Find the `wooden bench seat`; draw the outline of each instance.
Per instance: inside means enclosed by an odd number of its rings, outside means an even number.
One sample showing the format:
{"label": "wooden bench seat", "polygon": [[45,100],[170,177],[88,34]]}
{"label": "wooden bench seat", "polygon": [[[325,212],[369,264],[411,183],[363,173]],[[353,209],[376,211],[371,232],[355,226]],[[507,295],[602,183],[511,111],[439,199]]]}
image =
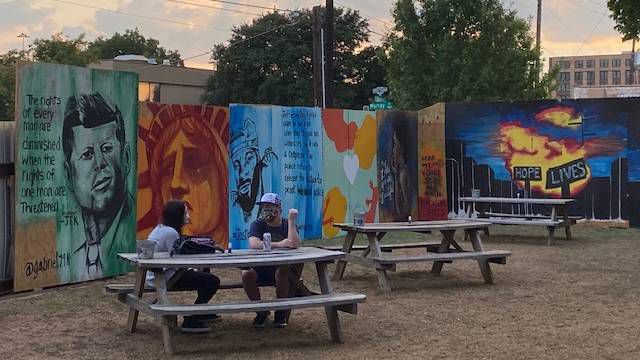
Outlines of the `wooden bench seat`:
{"label": "wooden bench seat", "polygon": [[395,256],[383,256],[374,258],[374,261],[383,264],[391,264],[407,262],[425,261],[444,262],[467,259],[478,260],[486,259],[487,260],[496,260],[491,262],[502,264],[506,264],[506,257],[510,256],[512,252],[499,250],[491,250],[489,251],[473,251],[459,252],[437,253],[431,253],[419,255]]}
{"label": "wooden bench seat", "polygon": [[489,222],[493,224],[506,225],[532,225],[536,226],[559,227],[569,225],[562,220],[540,219],[523,219],[501,218],[484,218],[481,220]]}
{"label": "wooden bench seat", "polygon": [[[115,283],[111,284],[107,284],[105,287],[105,293],[124,294],[128,294],[133,293],[134,288],[134,284],[124,284]],[[220,289],[239,289],[243,288],[242,282],[221,282],[219,288]],[[143,292],[154,292],[156,291],[154,287],[145,286]],[[170,289],[167,291],[175,291]]]}
{"label": "wooden bench seat", "polygon": [[[485,219],[487,217],[513,218],[532,219],[546,219],[550,221],[551,217],[546,215],[532,214],[514,214],[504,213],[486,212],[488,213],[481,214],[485,216],[478,217],[481,219]],[[568,216],[569,220],[574,224],[579,220],[584,218],[580,216]],[[557,219],[563,221],[563,217],[559,216]]]}
{"label": "wooden bench seat", "polygon": [[345,293],[333,293],[324,295],[315,295],[303,297],[273,299],[269,300],[249,301],[245,301],[229,303],[205,304],[177,304],[160,305],[158,304],[150,305],[149,308],[153,313],[160,316],[177,315],[181,315],[185,316],[192,315],[219,314],[283,310],[316,307],[336,307],[337,310],[347,312],[353,314],[357,314],[357,304],[365,302],[366,298],[365,294]]}
{"label": "wooden bench seat", "polygon": [[[427,241],[425,242],[399,243],[391,244],[381,244],[381,251],[386,252],[392,252],[393,250],[402,249],[425,248],[430,252],[436,252],[441,241]],[[321,245],[316,247],[328,250],[337,251],[342,251],[342,245]],[[370,247],[367,245],[353,245],[351,249],[353,251],[365,251]]]}

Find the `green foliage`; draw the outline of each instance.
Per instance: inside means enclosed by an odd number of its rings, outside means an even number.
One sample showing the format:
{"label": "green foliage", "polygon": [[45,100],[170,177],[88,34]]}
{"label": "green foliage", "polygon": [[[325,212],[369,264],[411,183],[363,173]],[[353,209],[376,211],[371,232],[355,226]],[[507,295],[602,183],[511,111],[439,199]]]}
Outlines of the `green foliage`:
{"label": "green foliage", "polygon": [[616,23],[615,29],[622,34],[625,41],[640,38],[640,3],[636,0],[608,0],[607,5],[610,11],[612,12],[611,17]]}
{"label": "green foliage", "polygon": [[553,88],[555,75],[551,72],[538,81],[541,65],[539,53],[535,48],[533,39],[529,32],[529,23],[517,16],[515,11],[505,9],[499,0],[398,0],[394,8],[395,32],[390,35],[385,45],[388,55],[387,78],[392,97],[399,107],[409,109],[419,109],[437,102],[448,101],[519,100],[535,99],[547,97]]}
{"label": "green foliage", "polygon": [[[246,103],[293,105],[313,105],[313,36],[312,31],[313,19],[311,10],[302,10],[297,15],[274,12],[255,19],[251,24],[245,24],[234,28],[228,45],[218,44],[213,49],[212,60],[216,65],[216,71],[209,79],[203,100],[208,104],[227,105],[234,102]],[[360,16],[359,12],[335,8],[335,107],[360,108],[368,102],[365,94],[371,92],[371,84],[380,85],[384,77],[384,70],[378,61],[379,56],[375,49],[363,47],[368,40],[368,23]],[[278,30],[258,35],[281,26]]]}
{"label": "green foliage", "polygon": [[14,99],[15,85],[16,63],[25,59],[25,55],[22,51],[12,50],[7,53],[0,55],[0,121],[13,120],[15,119],[14,114],[14,106],[15,108]]}
{"label": "green foliage", "polygon": [[173,66],[184,66],[179,53],[177,50],[168,50],[163,47],[159,46],[159,41],[152,38],[145,38],[137,28],[133,30],[129,29],[123,34],[116,32],[111,38],[99,37],[88,45],[88,52],[98,59],[112,59],[118,55],[129,54],[143,55],[148,58],[155,58],[159,64],[167,58]]}
{"label": "green foliage", "polygon": [[37,39],[33,42],[32,49],[32,56],[34,61],[84,66],[98,59],[87,51],[87,41],[84,40],[84,33],[73,39],[64,37],[61,32],[53,35],[50,39]]}

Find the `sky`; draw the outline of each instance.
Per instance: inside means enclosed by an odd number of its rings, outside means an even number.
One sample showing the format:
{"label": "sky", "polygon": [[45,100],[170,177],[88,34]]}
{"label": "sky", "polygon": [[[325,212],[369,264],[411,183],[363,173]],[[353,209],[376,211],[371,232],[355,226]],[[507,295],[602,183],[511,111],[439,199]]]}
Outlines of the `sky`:
{"label": "sky", "polygon": [[[23,32],[30,37],[24,40],[27,47],[35,38],[49,38],[52,34],[60,32],[69,37],[75,37],[83,33],[89,41],[101,35],[108,37],[118,32],[137,27],[144,36],[158,39],[162,47],[178,50],[186,61],[187,66],[212,69],[207,52],[216,44],[225,42],[230,36],[233,26],[250,23],[252,19],[269,10],[245,6],[239,6],[212,0],[0,0],[0,54],[12,49],[22,49],[22,39],[16,36]],[[618,53],[631,50],[631,42],[622,43],[606,8],[606,0],[543,0],[542,29],[542,41],[543,57]],[[394,0],[340,0],[333,4],[360,10],[362,15],[368,18],[373,32],[383,34],[391,28],[393,19],[391,13]],[[324,0],[229,0],[233,2],[286,9],[309,8],[321,4]],[[536,0],[501,0],[506,7],[516,10],[518,15],[531,21],[535,31]],[[380,35],[371,33],[370,43],[378,44],[383,40]]]}

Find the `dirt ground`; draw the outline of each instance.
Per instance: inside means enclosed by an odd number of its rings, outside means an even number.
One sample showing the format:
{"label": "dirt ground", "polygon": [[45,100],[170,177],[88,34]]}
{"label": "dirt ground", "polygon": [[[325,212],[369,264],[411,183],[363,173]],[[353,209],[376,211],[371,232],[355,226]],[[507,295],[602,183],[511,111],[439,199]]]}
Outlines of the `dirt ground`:
{"label": "dirt ground", "polygon": [[[388,297],[378,291],[376,274],[356,265],[348,265],[344,280],[333,284],[339,290],[365,293],[368,297],[356,316],[340,313],[345,343],[331,343],[323,309],[309,309],[294,311],[288,328],[256,330],[251,328],[252,314],[225,315],[211,333],[196,335],[176,334],[177,358],[194,359],[219,358],[374,359],[390,358],[459,359],[640,359],[640,302],[639,261],[640,231],[632,229],[611,229],[600,226],[580,225],[574,228],[574,240],[567,241],[560,237],[553,246],[547,247],[543,228],[493,227],[491,237],[484,237],[485,248],[513,251],[506,265],[492,265],[496,285],[484,285],[477,263],[468,260],[446,265],[440,276],[429,274],[430,263],[402,265],[391,276],[393,293]],[[127,312],[125,306],[103,291],[105,280],[0,298],[0,359],[148,359],[169,358],[163,352],[160,328],[150,317],[141,314],[137,334],[126,332]],[[215,295],[214,300],[245,299],[242,290],[225,290]],[[304,277],[311,288],[318,289],[314,268],[307,266]],[[216,273],[224,279],[233,280],[240,276],[236,270]],[[418,235],[394,237],[388,241],[417,241]],[[194,294],[174,295],[187,302],[193,300]],[[106,281],[124,282],[126,277]],[[265,294],[273,296],[270,288]]]}

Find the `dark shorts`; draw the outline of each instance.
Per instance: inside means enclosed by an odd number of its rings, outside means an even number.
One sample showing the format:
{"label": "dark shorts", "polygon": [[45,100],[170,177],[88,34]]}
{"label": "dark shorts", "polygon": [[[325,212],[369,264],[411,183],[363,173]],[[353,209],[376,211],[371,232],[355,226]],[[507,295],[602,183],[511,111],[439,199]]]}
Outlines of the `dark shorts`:
{"label": "dark shorts", "polygon": [[[258,267],[250,268],[257,272],[257,286],[275,286],[275,276],[276,270],[280,267],[276,266],[266,266],[262,267]],[[249,268],[242,268],[245,270],[249,270]]]}

